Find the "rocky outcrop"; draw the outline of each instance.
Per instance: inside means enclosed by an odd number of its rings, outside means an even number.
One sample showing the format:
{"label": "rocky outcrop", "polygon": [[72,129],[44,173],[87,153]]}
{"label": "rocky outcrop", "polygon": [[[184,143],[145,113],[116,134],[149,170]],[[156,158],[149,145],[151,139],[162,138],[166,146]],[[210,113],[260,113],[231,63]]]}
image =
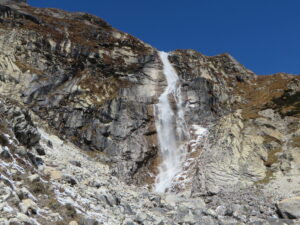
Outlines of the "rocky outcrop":
{"label": "rocky outcrop", "polygon": [[30,148],[38,144],[40,139],[40,136],[30,117],[27,110],[25,110],[19,107],[12,104],[8,100],[1,104],[0,108],[0,112],[5,115],[7,115],[6,117],[9,121],[9,126],[13,128],[12,129],[16,138],[20,143],[28,148]]}
{"label": "rocky outcrop", "polygon": [[[116,31],[100,19],[86,14],[77,14],[71,15],[61,12],[60,17],[67,17],[69,21],[79,20],[72,28],[75,32],[76,26],[88,26],[87,31],[92,28],[100,31],[93,37],[95,46],[87,46],[77,37],[72,37],[71,31],[62,31],[63,40],[59,41],[49,37],[45,37],[39,27],[36,31],[29,30],[33,24],[25,24],[21,32],[3,30],[1,44],[6,53],[3,59],[3,69],[2,78],[4,89],[8,88],[7,92],[14,93],[18,97],[42,118],[46,120],[64,136],[70,138],[78,145],[87,150],[100,151],[106,153],[116,165],[120,176],[126,176],[129,182],[139,168],[150,158],[155,154],[156,147],[151,147],[152,143],[147,142],[148,125],[152,118],[151,112],[153,108],[147,107],[153,103],[158,75],[153,72],[157,58],[154,49],[127,34]],[[18,86],[13,91],[10,87],[14,85]],[[48,57],[52,58],[49,65]],[[31,8],[31,14],[36,13]],[[55,13],[49,10],[48,14]],[[37,11],[36,18],[40,15]],[[51,26],[51,23],[44,26]],[[62,21],[60,26],[64,26]],[[53,32],[57,31],[57,26]]]}
{"label": "rocky outcrop", "polygon": [[[37,18],[43,21],[42,27],[37,27],[29,21],[25,24],[20,32],[13,30],[2,34],[2,45],[6,52],[6,56],[3,60],[3,91],[13,93],[43,119],[47,121],[63,136],[70,139],[83,149],[104,152],[112,163],[115,173],[128,182],[145,183],[152,179],[151,174],[157,151],[157,144],[153,118],[153,105],[166,84],[161,71],[162,66],[157,54],[156,50],[127,34],[117,31],[100,19],[86,14],[69,14],[62,12],[54,12],[50,9],[42,12],[38,9],[26,7],[21,10],[26,10]],[[182,70],[182,87],[185,97],[185,105],[190,109],[189,113],[190,123],[202,124],[214,120],[226,110],[221,107],[225,104],[228,93],[214,85],[212,80],[197,74],[193,76],[192,72],[186,73]],[[78,26],[88,25],[85,31],[75,33]],[[44,29],[53,30],[50,37],[44,36]],[[61,16],[69,22],[68,31],[65,26],[66,22],[60,21]],[[90,35],[90,41],[85,43],[86,38],[80,35]],[[100,31],[93,37],[91,28]],[[16,20],[12,20],[12,26],[16,26]],[[56,27],[62,27],[58,35]],[[174,51],[174,60],[179,57]],[[146,172],[147,176],[139,176]],[[17,88],[10,88],[16,84]],[[221,63],[216,60],[216,65]],[[179,64],[179,68],[185,68]],[[207,121],[202,120],[207,117]]]}
{"label": "rocky outcrop", "polygon": [[278,203],[277,206],[279,212],[283,218],[290,219],[299,219],[300,217],[300,212],[299,208],[300,206],[299,197],[293,197],[295,198],[285,199],[283,200]]}

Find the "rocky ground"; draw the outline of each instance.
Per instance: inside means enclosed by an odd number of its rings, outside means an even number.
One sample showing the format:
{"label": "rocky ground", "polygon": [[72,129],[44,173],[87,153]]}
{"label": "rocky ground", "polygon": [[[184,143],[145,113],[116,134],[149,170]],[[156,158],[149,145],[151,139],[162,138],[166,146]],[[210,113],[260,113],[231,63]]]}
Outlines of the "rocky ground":
{"label": "rocky ground", "polygon": [[[25,1],[2,1],[0,5],[0,117],[0,224],[68,224],[72,225],[117,224],[223,224],[300,224],[300,139],[299,106],[300,77],[287,74],[278,74],[266,76],[258,76],[244,67],[228,54],[209,57],[192,50],[178,50],[171,52],[169,58],[178,72],[184,103],[186,121],[190,130],[191,139],[186,143],[189,151],[183,172],[168,193],[162,194],[153,193],[152,186],[160,159],[154,120],[153,107],[166,85],[157,49],[150,46],[130,35],[115,29],[100,18],[84,13],[69,13],[56,9],[41,9],[28,6]],[[204,126],[209,132],[199,135],[198,129]]]}

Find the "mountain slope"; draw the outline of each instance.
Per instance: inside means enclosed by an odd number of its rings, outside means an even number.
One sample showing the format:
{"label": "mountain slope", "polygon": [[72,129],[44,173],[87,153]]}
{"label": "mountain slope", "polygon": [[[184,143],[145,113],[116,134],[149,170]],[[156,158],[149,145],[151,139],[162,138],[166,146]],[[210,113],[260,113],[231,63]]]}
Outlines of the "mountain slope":
{"label": "mountain slope", "polygon": [[[32,224],[67,224],[72,221],[81,224],[160,224],[182,223],[191,224],[232,224],[279,220],[289,214],[277,213],[276,202],[285,198],[299,195],[299,146],[299,101],[300,84],[299,77],[286,74],[278,74],[267,76],[258,76],[240,64],[231,55],[206,56],[192,50],[176,50],[170,53],[169,59],[178,73],[187,123],[191,137],[188,143],[188,152],[183,172],[167,194],[153,194],[151,190],[161,160],[155,125],[154,106],[167,84],[163,72],[163,66],[158,54],[158,50],[128,34],[117,30],[98,17],[84,13],[70,13],[55,9],[42,9],[30,7],[26,3],[8,2],[0,2],[0,79],[2,124],[1,131],[1,185],[5,191],[1,192],[0,216],[5,225],[17,221]],[[210,131],[204,138],[196,132],[198,127],[205,127]],[[175,106],[175,100],[170,96],[170,103]]]}

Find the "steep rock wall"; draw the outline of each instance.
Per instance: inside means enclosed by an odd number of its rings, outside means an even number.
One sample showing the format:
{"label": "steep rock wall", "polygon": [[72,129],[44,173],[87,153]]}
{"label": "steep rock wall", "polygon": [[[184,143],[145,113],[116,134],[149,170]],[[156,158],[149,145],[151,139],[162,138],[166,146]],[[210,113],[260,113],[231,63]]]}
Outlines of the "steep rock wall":
{"label": "steep rock wall", "polygon": [[[2,6],[0,32],[0,45],[4,52],[0,56],[0,68],[1,92],[5,95],[15,99],[33,111],[44,121],[54,128],[61,137],[69,139],[79,147],[88,151],[100,152],[105,154],[95,154],[98,160],[111,164],[112,173],[129,183],[145,184],[153,181],[159,159],[157,155],[158,147],[153,112],[153,106],[166,85],[162,70],[162,65],[157,54],[157,50],[130,35],[115,29],[98,17],[83,13],[68,13],[54,9],[39,9],[23,5],[11,6]],[[297,137],[297,133],[277,139],[284,132],[277,127],[264,124],[259,113],[268,108],[275,110],[284,121],[297,121],[298,105],[299,79],[289,75],[280,75],[259,77],[239,64],[234,58],[227,54],[209,57],[192,50],[177,50],[171,53],[170,59],[179,74],[185,109],[185,116],[192,133],[193,126],[202,126],[210,129],[206,142],[198,146],[195,154],[189,154],[193,164],[188,168],[190,182],[188,188],[193,183],[193,194],[214,194],[229,187],[245,187],[267,179],[270,172],[269,158],[274,157],[269,142],[275,138],[281,145],[285,139],[288,143],[290,138]],[[289,99],[285,107],[281,98]],[[285,123],[286,130],[291,125]],[[255,95],[254,88],[259,93]]]}

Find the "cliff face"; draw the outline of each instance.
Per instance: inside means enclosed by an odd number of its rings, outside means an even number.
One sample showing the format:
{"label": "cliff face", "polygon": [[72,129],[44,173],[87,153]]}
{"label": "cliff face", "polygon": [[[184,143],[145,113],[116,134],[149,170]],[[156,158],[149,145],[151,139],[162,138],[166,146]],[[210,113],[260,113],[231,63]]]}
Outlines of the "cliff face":
{"label": "cliff face", "polygon": [[[59,134],[69,138],[83,149],[104,152],[115,162],[119,162],[118,169],[126,174],[131,176],[135,174],[138,168],[137,163],[141,163],[153,153],[149,153],[150,146],[146,142],[144,133],[148,133],[148,125],[151,120],[150,106],[153,101],[152,97],[155,93],[156,75],[151,73],[151,68],[155,64],[156,54],[154,49],[131,36],[113,29],[105,22],[98,18],[83,13],[69,14],[55,10],[42,10],[25,7],[21,10],[27,10],[28,14],[6,7],[2,15],[8,26],[2,29],[1,38],[1,47],[6,51],[3,55],[3,67],[8,68],[2,75],[2,80],[6,83],[3,87],[10,94],[14,93],[24,103],[57,130]],[[13,87],[13,91],[8,86]],[[16,30],[15,26],[19,26]]]}
{"label": "cliff face", "polygon": [[[97,202],[89,202],[89,210],[95,212],[91,204],[98,205],[101,201],[120,210],[120,198],[125,211],[139,210],[140,206],[133,206],[132,198],[139,199],[137,186],[129,196],[122,189],[123,185],[119,180],[140,186],[153,184],[160,158],[153,109],[166,85],[161,63],[156,49],[129,35],[113,28],[100,18],[84,13],[69,13],[56,9],[40,9],[21,4],[0,1],[0,81],[3,126],[2,133],[3,138],[2,149],[3,163],[0,167],[11,180],[23,179],[11,172],[18,157],[23,161],[24,172],[30,177],[23,180],[29,190],[34,189],[31,174],[47,176],[47,183],[40,184],[37,196],[44,190],[51,198],[41,200],[46,208],[54,198],[57,207],[50,207],[53,214],[63,210],[68,212],[63,219],[67,221],[75,220],[79,222],[91,217],[86,207],[77,205],[81,198],[91,198],[87,195],[104,185],[110,193],[99,193]],[[182,212],[185,216],[176,218],[177,222],[190,215],[179,206],[195,204],[190,195],[202,204],[199,208],[189,209],[193,215],[192,223],[201,223],[199,216],[204,217],[202,224],[214,224],[223,220],[212,215],[217,212],[227,221],[240,221],[248,223],[250,210],[259,210],[252,219],[265,219],[276,215],[274,202],[286,197],[293,197],[300,191],[297,185],[300,181],[299,166],[300,160],[299,149],[300,143],[299,104],[300,82],[298,76],[279,74],[267,76],[258,76],[244,67],[228,54],[209,57],[192,50],[177,50],[170,53],[169,59],[179,74],[186,120],[191,136],[188,159],[190,163],[184,167],[185,178],[173,185],[172,190],[186,195],[186,199],[168,197],[165,203],[158,202],[157,196],[147,193],[147,200],[140,200],[150,208],[161,207],[160,221],[171,221],[173,217],[163,218],[165,210],[172,206],[174,215]],[[71,187],[63,185],[71,185],[75,193],[81,193],[72,206],[66,205],[59,201],[67,193],[62,190]],[[249,210],[226,214],[218,207],[232,208],[232,202],[247,206]],[[198,126],[207,128],[209,132],[203,139],[196,135]],[[118,221],[119,214],[115,213],[111,220],[95,217],[111,224],[122,224]],[[63,164],[71,162],[75,178],[60,175],[71,172]],[[128,212],[143,223],[148,219],[134,212]],[[19,208],[24,209],[28,197],[18,197],[21,202]],[[96,175],[104,178],[104,184],[95,185]],[[64,142],[49,134],[60,136],[70,147],[60,149]],[[23,209],[22,214],[33,215],[34,209],[29,212]],[[249,204],[255,201],[268,212],[260,210],[258,205]],[[208,212],[202,198],[212,210]],[[62,193],[53,192],[51,185]],[[85,217],[75,214],[81,210]],[[60,221],[51,214],[51,220]],[[144,212],[149,218],[154,215]],[[11,185],[22,186],[11,181]],[[97,168],[104,169],[100,173]]]}

